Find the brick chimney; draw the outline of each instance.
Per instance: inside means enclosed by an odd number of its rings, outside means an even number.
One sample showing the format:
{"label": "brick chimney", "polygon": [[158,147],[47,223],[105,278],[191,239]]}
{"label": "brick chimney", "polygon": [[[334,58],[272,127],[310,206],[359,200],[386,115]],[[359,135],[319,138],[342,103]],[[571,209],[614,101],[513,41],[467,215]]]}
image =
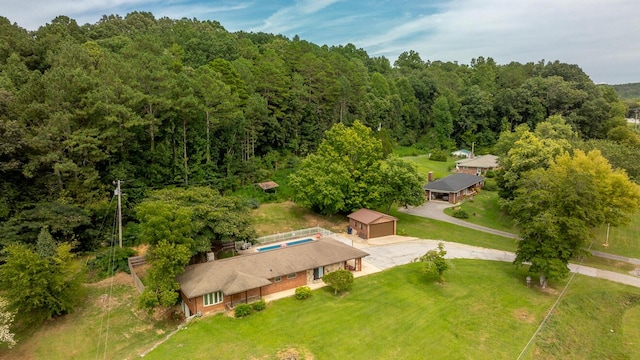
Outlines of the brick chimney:
{"label": "brick chimney", "polygon": [[432,171],[429,171],[428,174],[428,182],[430,183],[434,181],[434,176]]}

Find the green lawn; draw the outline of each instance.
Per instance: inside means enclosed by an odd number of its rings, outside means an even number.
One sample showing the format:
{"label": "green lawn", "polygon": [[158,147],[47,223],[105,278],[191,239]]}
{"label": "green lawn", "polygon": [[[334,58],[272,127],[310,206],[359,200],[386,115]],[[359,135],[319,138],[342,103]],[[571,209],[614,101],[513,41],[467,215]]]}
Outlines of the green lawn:
{"label": "green lawn", "polygon": [[[560,291],[561,284],[550,284],[556,288],[547,293],[524,286],[525,271],[507,263],[471,260],[454,260],[452,268],[445,275],[447,282],[443,287],[424,274],[422,264],[411,264],[357,279],[350,293],[336,297],[326,288],[315,291],[310,299],[301,301],[289,298],[270,303],[266,310],[243,319],[235,319],[220,315],[198,319],[146,356],[150,359],[279,359],[283,351],[292,351],[307,359],[515,359],[524,348]],[[560,307],[529,352],[537,355],[524,357],[549,359],[588,358],[627,358],[638,351],[626,343],[626,339],[638,339],[637,319],[625,316],[627,311],[637,313],[640,290],[604,281],[577,276]],[[610,326],[617,331],[609,338],[601,338]]]}
{"label": "green lawn", "polygon": [[350,293],[343,296],[335,296],[327,289],[316,290],[310,300],[300,301],[290,298],[271,303],[266,310],[244,319],[234,319],[221,315],[203,319],[189,326],[147,356],[150,359],[203,358],[230,359],[274,359],[280,350],[294,349],[308,358],[323,359],[409,359],[442,358],[513,359],[523,346],[553,300],[553,296],[528,289],[523,284],[524,272],[508,264],[466,260],[454,261],[454,268],[446,274],[447,284],[442,286],[423,274],[423,264],[411,264],[366,277],[357,279]]}
{"label": "green lawn", "polygon": [[455,158],[449,157],[447,162],[443,162],[433,161],[429,159],[427,155],[420,155],[416,156],[408,156],[401,158],[411,162],[417,166],[418,172],[426,178],[431,170],[434,174],[435,179],[439,179],[451,174],[451,170],[455,168]]}
{"label": "green lawn", "polygon": [[640,213],[638,213],[633,216],[629,224],[619,227],[610,227],[608,244],[609,246],[605,247],[607,226],[605,225],[599,229],[592,249],[633,258],[640,258]]}
{"label": "green lawn", "polygon": [[463,220],[468,222],[511,233],[517,234],[518,230],[509,216],[500,210],[498,193],[494,191],[481,191],[479,194],[475,195],[473,199],[469,199],[460,205],[446,209],[445,213],[452,216],[455,208],[460,208],[464,210],[469,214],[469,218]]}
{"label": "green lawn", "polygon": [[503,250],[514,252],[517,248],[517,240],[487,233],[436,220],[421,217],[395,211],[391,211],[391,215],[398,218],[397,229],[398,235],[403,235],[417,237],[423,239],[441,240],[462,243],[470,245]]}

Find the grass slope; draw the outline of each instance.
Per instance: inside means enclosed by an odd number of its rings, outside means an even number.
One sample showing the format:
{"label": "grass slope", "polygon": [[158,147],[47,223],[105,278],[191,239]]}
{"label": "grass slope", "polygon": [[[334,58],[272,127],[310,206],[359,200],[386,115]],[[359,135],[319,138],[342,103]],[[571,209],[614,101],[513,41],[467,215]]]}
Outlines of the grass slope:
{"label": "grass slope", "polygon": [[317,214],[306,208],[300,206],[290,201],[285,202],[268,204],[263,204],[251,212],[252,223],[259,236],[264,236],[301,229],[318,226],[337,232],[345,232],[348,224],[348,220],[345,216],[339,215],[325,216]]}
{"label": "grass slope", "polygon": [[[116,278],[116,282],[111,289],[109,278],[98,285],[89,286],[86,299],[82,306],[73,313],[50,320],[34,332],[19,337],[17,346],[12,349],[0,348],[0,358],[8,360],[39,359],[57,360],[82,359],[130,359],[136,357],[144,350],[176,328],[177,322],[155,319],[147,313],[136,308],[138,292],[130,282],[130,275],[121,272]],[[111,302],[107,301],[106,294],[111,293]],[[108,311],[107,305],[112,310]]]}
{"label": "grass slope", "polygon": [[586,277],[576,276],[566,295],[560,302],[547,324],[540,333],[531,352],[532,358],[541,359],[629,359],[638,358],[639,351],[637,342],[640,338],[640,323],[638,315],[640,310],[640,289]]}

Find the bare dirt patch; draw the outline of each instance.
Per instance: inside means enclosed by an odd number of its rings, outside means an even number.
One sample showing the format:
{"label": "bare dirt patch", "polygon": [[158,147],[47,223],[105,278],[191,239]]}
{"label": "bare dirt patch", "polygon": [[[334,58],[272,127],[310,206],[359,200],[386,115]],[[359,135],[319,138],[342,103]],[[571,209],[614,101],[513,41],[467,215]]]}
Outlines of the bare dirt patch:
{"label": "bare dirt patch", "polygon": [[298,360],[302,359],[309,360],[313,360],[316,358],[307,350],[301,350],[293,348],[288,348],[290,349],[281,350],[277,352],[276,357],[279,360]]}
{"label": "bare dirt patch", "polygon": [[515,318],[520,321],[527,323],[533,323],[535,320],[535,316],[529,313],[527,309],[525,308],[515,309],[514,314]]}
{"label": "bare dirt patch", "polygon": [[540,291],[544,293],[546,293],[552,295],[556,295],[558,294],[558,290],[555,289],[550,287],[542,288],[536,285],[535,287]]}
{"label": "bare dirt patch", "polygon": [[131,275],[124,272],[120,272],[113,276],[94,283],[86,284],[86,286],[95,287],[104,287],[114,285],[134,285],[132,280]]}

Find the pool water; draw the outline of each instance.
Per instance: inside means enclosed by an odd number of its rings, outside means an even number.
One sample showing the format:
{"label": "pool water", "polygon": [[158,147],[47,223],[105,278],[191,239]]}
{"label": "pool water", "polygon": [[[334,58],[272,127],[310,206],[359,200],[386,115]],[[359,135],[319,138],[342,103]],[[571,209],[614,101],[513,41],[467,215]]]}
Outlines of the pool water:
{"label": "pool water", "polygon": [[280,244],[273,245],[257,248],[257,251],[260,252],[268,251],[278,249],[284,247],[297,245],[313,241],[313,238],[304,238],[306,239],[301,239]]}

